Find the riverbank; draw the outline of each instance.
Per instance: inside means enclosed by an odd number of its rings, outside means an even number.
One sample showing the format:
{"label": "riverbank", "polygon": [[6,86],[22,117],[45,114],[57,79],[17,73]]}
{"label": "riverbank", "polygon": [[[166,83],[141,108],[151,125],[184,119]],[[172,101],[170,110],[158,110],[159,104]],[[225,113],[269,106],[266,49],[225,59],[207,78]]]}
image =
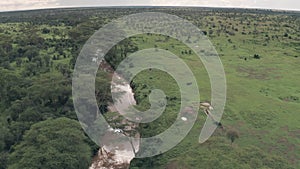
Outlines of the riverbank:
{"label": "riverbank", "polygon": [[[93,159],[92,164],[89,169],[124,169],[129,168],[131,160],[135,157],[135,155],[139,150],[140,145],[139,140],[140,135],[136,131],[138,126],[134,123],[127,120],[128,119],[124,119],[120,122],[116,122],[116,126],[123,126],[123,128],[109,128],[106,134],[101,142],[102,145],[99,150],[97,155]],[[116,115],[113,119],[117,119],[122,116],[124,112],[119,112],[116,107],[122,107],[123,110],[137,103],[134,98],[134,94],[129,82],[126,82],[120,75],[115,75],[122,83],[117,84],[113,81],[111,85],[114,86],[112,92],[117,92],[122,94],[115,103],[115,104],[108,107],[108,113],[116,112],[120,115]],[[103,59],[100,63],[100,69],[110,74],[110,78],[114,75],[112,67]],[[128,136],[132,136],[132,132],[137,133],[133,136],[137,139],[130,140],[128,139],[122,139]]]}

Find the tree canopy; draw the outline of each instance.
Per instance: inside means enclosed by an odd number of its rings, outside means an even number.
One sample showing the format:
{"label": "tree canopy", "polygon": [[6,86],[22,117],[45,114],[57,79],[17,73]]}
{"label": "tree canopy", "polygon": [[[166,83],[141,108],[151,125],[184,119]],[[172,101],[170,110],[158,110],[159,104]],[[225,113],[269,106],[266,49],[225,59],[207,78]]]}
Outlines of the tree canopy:
{"label": "tree canopy", "polygon": [[86,137],[81,130],[79,123],[74,120],[66,118],[60,118],[56,119],[51,119],[37,123],[31,126],[30,130],[25,133],[23,141],[21,143],[14,147],[14,151],[9,157],[9,162],[8,169],[30,168],[35,169],[33,168],[40,169],[38,168],[49,169],[64,169],[62,168],[77,169],[88,168],[91,161],[91,151],[89,146],[86,141]]}

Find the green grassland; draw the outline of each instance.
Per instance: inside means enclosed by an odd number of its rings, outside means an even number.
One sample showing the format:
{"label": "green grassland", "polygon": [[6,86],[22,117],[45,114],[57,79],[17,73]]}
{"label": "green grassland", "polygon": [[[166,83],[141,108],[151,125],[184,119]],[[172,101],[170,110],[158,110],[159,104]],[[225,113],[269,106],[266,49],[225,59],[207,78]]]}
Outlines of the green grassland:
{"label": "green grassland", "polygon": [[[259,31],[254,35],[244,35],[237,31],[234,36],[224,35],[217,36],[209,35],[211,41],[220,55],[226,73],[228,93],[227,94],[227,103],[222,121],[226,128],[234,128],[238,129],[240,133],[240,137],[236,142],[234,147],[228,146],[229,151],[219,152],[222,157],[233,158],[230,154],[231,151],[243,151],[251,146],[256,146],[266,153],[276,155],[280,154],[294,166],[299,166],[299,126],[300,122],[299,113],[299,70],[299,50],[292,44],[297,44],[299,33],[288,28],[272,31],[267,23],[271,24],[273,21],[272,15],[259,18],[267,22],[255,22],[244,28],[245,31],[257,29]],[[180,57],[189,65],[197,79],[201,96],[201,100],[209,100],[210,96],[210,85],[204,67],[194,54],[182,54],[182,51],[190,50],[176,40],[168,38],[170,40],[164,41],[165,37],[154,35],[150,36],[144,35],[134,39],[140,49],[153,48],[155,44],[158,48],[168,50]],[[207,168],[219,168],[221,167],[213,164],[207,165],[202,165],[201,162],[215,163],[214,159],[196,160],[194,156],[189,154],[192,152],[204,152],[210,154],[212,150],[207,150],[205,145],[192,146],[197,143],[197,138],[200,133],[201,127],[205,118],[200,110],[197,124],[183,142],[172,150],[158,158],[158,161],[172,161],[174,168],[193,168],[186,156],[181,154],[186,151],[189,155],[191,162],[196,163],[194,167],[211,166]],[[179,86],[173,86],[174,80],[167,78],[168,74],[153,71],[140,73],[133,81],[138,84],[147,84],[147,87],[137,88],[137,100],[141,100],[141,104],[148,101],[147,97],[138,97],[148,95],[150,89],[158,88],[168,92],[173,90]],[[169,114],[148,125],[159,126],[151,128],[147,126],[146,130],[152,129],[154,133],[159,133],[168,127],[168,121],[164,118],[174,119],[176,116],[176,110],[167,109],[164,113]],[[238,21],[230,20],[230,25],[239,25],[234,28],[242,31],[244,26]],[[219,139],[213,138],[214,142],[223,141],[222,137],[226,137],[223,131],[219,131]],[[274,40],[266,41],[266,35],[271,36],[279,36],[279,40]],[[236,168],[240,162],[234,160],[230,166]],[[248,161],[250,168],[262,167],[264,165],[253,166],[252,162]],[[176,102],[169,101],[170,108],[176,106]],[[285,32],[290,32],[292,38],[286,37]],[[254,58],[255,53],[262,57],[258,59]],[[174,96],[181,98],[178,94]],[[177,151],[178,156],[174,155]],[[223,166],[222,168],[231,168]],[[214,24],[219,22],[213,21]],[[207,20],[212,19],[208,17]],[[163,85],[161,81],[165,82]]]}
{"label": "green grassland", "polygon": [[[97,30],[112,19],[128,14],[146,11],[158,11],[177,15],[190,21],[200,28],[207,35],[217,51],[221,59],[225,70],[227,81],[227,100],[222,122],[226,130],[218,129],[210,139],[203,144],[198,144],[198,137],[207,115],[200,111],[195,125],[185,139],[178,145],[167,153],[150,158],[133,160],[130,168],[166,168],[170,169],[183,168],[273,168],[300,168],[300,90],[299,86],[300,76],[300,46],[300,15],[296,12],[277,12],[256,10],[184,8],[110,9],[91,9],[50,10],[0,14],[0,120],[2,127],[0,131],[0,169],[10,168],[12,153],[17,151],[18,145],[24,145],[23,134],[31,130],[31,126],[44,121],[64,117],[76,120],[76,114],[72,105],[71,86],[72,69],[80,50],[87,39]],[[138,102],[137,107],[142,110],[149,108],[148,97],[151,89],[162,89],[168,97],[168,104],[166,110],[162,116],[153,122],[141,125],[139,129],[143,136],[152,136],[162,132],[172,124],[179,112],[180,94],[175,80],[167,73],[157,70],[140,72],[133,80],[135,97]],[[175,39],[153,34],[135,36],[128,39],[131,44],[139,49],[158,48],[170,51],[180,57],[190,68],[194,74],[198,83],[201,101],[210,101],[210,85],[208,76],[200,59],[186,46]],[[226,135],[229,130],[235,130],[239,131],[239,137],[232,144]],[[89,144],[95,153],[98,147],[85,137],[85,144]],[[118,58],[120,54],[118,50],[110,56]],[[104,114],[108,118],[112,118],[116,114]],[[100,90],[106,90],[108,86],[102,86]],[[101,100],[103,105],[107,106],[106,102]],[[101,75],[100,80],[106,80]]]}

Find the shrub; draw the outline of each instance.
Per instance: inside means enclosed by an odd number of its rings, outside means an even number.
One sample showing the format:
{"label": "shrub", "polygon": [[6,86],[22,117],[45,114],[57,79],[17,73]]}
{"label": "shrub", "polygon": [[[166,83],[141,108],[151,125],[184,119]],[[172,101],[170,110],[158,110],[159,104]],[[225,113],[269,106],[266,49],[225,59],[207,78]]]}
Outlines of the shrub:
{"label": "shrub", "polygon": [[227,133],[227,138],[230,139],[231,143],[232,144],[238,137],[239,139],[239,132],[235,129],[230,129]]}

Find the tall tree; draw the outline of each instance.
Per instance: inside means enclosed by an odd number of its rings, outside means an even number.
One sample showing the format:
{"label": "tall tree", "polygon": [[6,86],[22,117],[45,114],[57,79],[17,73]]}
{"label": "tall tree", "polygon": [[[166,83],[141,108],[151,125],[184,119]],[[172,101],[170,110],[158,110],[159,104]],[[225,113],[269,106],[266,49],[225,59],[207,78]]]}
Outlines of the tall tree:
{"label": "tall tree", "polygon": [[67,118],[61,118],[57,119],[51,119],[41,122],[37,123],[32,126],[30,130],[25,133],[23,141],[18,145],[14,148],[14,152],[10,154],[9,158],[9,162],[8,169],[13,169],[26,168],[37,169],[41,168],[46,169],[66,169],[64,168],[73,169],[77,169],[88,168],[91,160],[91,150],[89,146],[86,141],[86,138],[78,122]]}

